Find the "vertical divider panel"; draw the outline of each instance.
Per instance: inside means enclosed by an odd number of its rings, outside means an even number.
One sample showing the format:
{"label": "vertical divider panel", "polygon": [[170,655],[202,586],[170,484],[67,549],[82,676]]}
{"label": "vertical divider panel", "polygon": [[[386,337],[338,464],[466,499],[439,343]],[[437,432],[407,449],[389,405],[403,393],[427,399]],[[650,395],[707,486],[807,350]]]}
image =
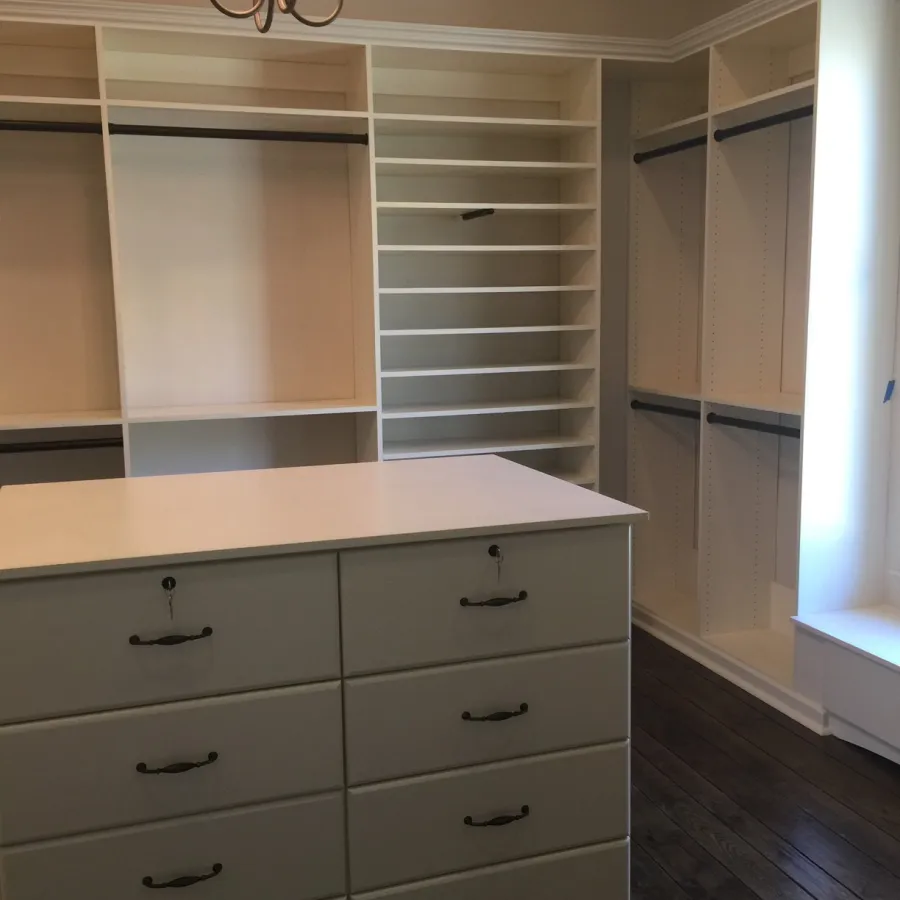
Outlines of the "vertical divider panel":
{"label": "vertical divider panel", "polygon": [[121,407],[124,462],[126,476],[132,476],[130,437],[128,415],[125,343],[124,339],[123,306],[121,299],[122,283],[119,262],[117,224],[115,209],[115,190],[113,176],[104,51],[104,31],[102,26],[96,26],[95,33],[99,85],[102,134],[110,240],[112,274],[116,328],[120,401]]}

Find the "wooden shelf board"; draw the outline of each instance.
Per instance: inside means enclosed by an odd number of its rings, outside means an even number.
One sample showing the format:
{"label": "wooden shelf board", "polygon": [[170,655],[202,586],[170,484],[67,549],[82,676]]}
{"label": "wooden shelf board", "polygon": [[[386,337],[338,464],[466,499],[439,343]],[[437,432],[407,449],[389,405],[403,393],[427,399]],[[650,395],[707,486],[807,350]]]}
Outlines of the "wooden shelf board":
{"label": "wooden shelf board", "polygon": [[569,204],[551,203],[444,203],[379,201],[377,205],[378,212],[385,215],[409,216],[416,215],[439,216],[456,218],[467,212],[488,209],[493,210],[496,215],[510,214],[553,215],[564,213],[597,211],[596,204],[573,203]]}
{"label": "wooden shelf board", "polygon": [[797,616],[794,620],[797,624],[872,659],[900,670],[900,607],[886,604],[840,611]]}
{"label": "wooden shelf board", "polygon": [[101,411],[89,411],[34,413],[0,414],[0,431],[30,430],[106,426],[113,426],[122,424],[122,414],[117,410],[103,410]]}
{"label": "wooden shelf board", "polygon": [[336,110],[296,109],[274,107],[232,106],[144,101],[109,100],[109,119],[114,124],[174,127],[191,127],[283,131],[316,131],[346,134],[367,134],[369,117],[366,112]]}
{"label": "wooden shelf board", "polygon": [[377,172],[382,175],[439,175],[460,173],[467,174],[484,174],[488,175],[507,174],[543,177],[594,171],[596,167],[594,163],[563,162],[511,161],[400,158],[376,158]]}
{"label": "wooden shelf board", "polygon": [[635,384],[631,384],[629,388],[632,393],[664,398],[676,399],[700,402],[703,398],[698,388],[693,389],[676,387],[670,388],[643,386]]}
{"label": "wooden shelf board", "polygon": [[585,253],[594,252],[597,248],[595,244],[583,245],[379,245],[378,250],[382,253],[532,253],[561,253],[572,252]]}
{"label": "wooden shelf board", "polygon": [[504,326],[480,328],[407,329],[397,330],[384,330],[380,333],[382,337],[413,337],[490,335],[580,332],[591,332],[596,330],[596,326],[590,325],[547,325],[545,326]]}
{"label": "wooden shelf board", "polygon": [[594,438],[568,438],[549,435],[533,438],[511,439],[486,439],[417,441],[409,442],[385,442],[384,455],[385,460],[413,459],[417,458],[523,452],[573,448],[594,446]]}
{"label": "wooden shelf board", "polygon": [[793,636],[769,629],[753,629],[744,631],[704,636],[707,642],[737,660],[759,671],[785,686],[792,687],[793,683],[794,644]]}
{"label": "wooden shelf board", "polygon": [[465,404],[433,405],[411,405],[384,409],[383,419],[408,419],[508,414],[594,408],[594,401],[569,400],[554,398],[539,398],[532,400],[523,400],[496,402],[484,402]]}
{"label": "wooden shelf board", "polygon": [[779,393],[763,394],[727,393],[725,394],[710,394],[703,397],[708,403],[764,412],[780,413],[785,415],[802,416],[804,404],[803,395]]}
{"label": "wooden shelf board", "polygon": [[378,411],[376,405],[360,403],[356,400],[322,400],[318,401],[233,404],[133,409],[128,411],[127,419],[131,424],[186,421],[207,421],[231,419],[260,418],[361,413]]}
{"label": "wooden shelf board", "polygon": [[800,108],[814,103],[816,82],[814,78],[790,86],[755,97],[745,101],[715,110],[713,120],[715,128],[726,128]]}
{"label": "wooden shelf board", "polygon": [[100,124],[101,120],[101,105],[98,99],[38,97],[6,95],[0,95],[0,119],[20,121],[45,121]]}
{"label": "wooden shelf board", "polygon": [[509,365],[510,364],[461,367],[432,367],[412,369],[384,369],[381,377],[388,378],[429,377],[452,376],[506,374],[563,371],[592,371],[596,367],[591,364],[558,362],[556,363],[544,363]]}
{"label": "wooden shelf board", "polygon": [[575,121],[517,118],[450,116],[424,116],[412,114],[375,114],[376,134],[417,136],[448,135],[458,136],[499,134],[526,135],[537,137],[573,136],[585,132],[597,132],[599,122],[586,120]]}
{"label": "wooden shelf board", "polygon": [[578,285],[558,286],[548,285],[546,286],[508,286],[486,287],[465,287],[379,288],[379,294],[386,296],[443,295],[517,294],[545,293],[549,294],[564,293],[592,293],[596,291],[596,287],[589,285]]}
{"label": "wooden shelf board", "polygon": [[636,149],[645,151],[657,147],[706,135],[708,130],[709,114],[703,113],[668,124],[652,130],[634,135],[633,139]]}

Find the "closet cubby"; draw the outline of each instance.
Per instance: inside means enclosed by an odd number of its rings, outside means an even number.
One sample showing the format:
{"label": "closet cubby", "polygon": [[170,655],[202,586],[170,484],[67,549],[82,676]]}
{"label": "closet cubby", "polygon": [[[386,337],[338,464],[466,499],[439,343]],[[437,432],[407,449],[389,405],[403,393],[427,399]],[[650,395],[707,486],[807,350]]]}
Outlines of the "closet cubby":
{"label": "closet cubby", "polygon": [[[788,687],[793,681],[793,617],[797,614],[797,578],[799,531],[799,466],[800,442],[798,437],[774,434],[717,423],[717,415],[746,422],[746,412],[738,408],[708,404],[707,420],[711,412],[714,420],[704,424],[701,524],[701,632],[714,646]],[[752,422],[796,429],[799,436],[800,417],[754,412]]]}
{"label": "closet cubby", "polygon": [[700,634],[700,609],[698,590],[699,467],[701,404],[690,400],[667,400],[667,404],[682,415],[661,414],[652,409],[660,398],[650,394],[635,394],[630,421],[631,462],[629,468],[629,494],[631,501],[654,511],[651,520],[634,534],[634,601],[654,614],[692,634]]}

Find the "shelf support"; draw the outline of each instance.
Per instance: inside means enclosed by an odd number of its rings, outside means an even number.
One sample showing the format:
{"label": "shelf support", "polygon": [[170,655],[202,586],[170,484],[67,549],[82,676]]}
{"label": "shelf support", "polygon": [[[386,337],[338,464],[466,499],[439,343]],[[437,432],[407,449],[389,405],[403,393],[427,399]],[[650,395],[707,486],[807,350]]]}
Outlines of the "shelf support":
{"label": "shelf support", "polygon": [[796,109],[722,129],[716,129],[713,136],[716,142],[722,142],[731,138],[810,117],[814,114],[814,106],[810,105]]}
{"label": "shelf support", "polygon": [[649,412],[676,417],[690,419],[699,421],[701,417],[699,410],[694,410],[660,404],[649,403],[639,400],[632,400],[631,407],[634,410]]}
{"label": "shelf support", "polygon": [[666,145],[651,150],[635,153],[633,159],[635,164],[639,165],[650,160],[671,155],[699,147],[707,145],[708,139],[706,135],[697,137]]}
{"label": "shelf support", "polygon": [[708,423],[780,436],[800,439],[802,429],[788,426],[767,423],[751,420],[719,415],[715,413],[709,413],[706,418]]}

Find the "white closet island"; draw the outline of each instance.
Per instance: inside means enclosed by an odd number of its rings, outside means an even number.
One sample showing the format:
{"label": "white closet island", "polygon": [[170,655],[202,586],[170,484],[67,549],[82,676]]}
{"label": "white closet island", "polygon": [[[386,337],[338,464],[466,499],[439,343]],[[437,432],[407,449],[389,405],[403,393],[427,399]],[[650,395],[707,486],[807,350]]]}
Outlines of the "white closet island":
{"label": "white closet island", "polygon": [[0,879],[4,900],[138,900],[150,889],[200,886],[222,900],[322,900],[371,897],[555,900],[562,884],[571,895],[628,900],[628,773],[631,525],[645,516],[639,510],[493,456],[474,457],[5,487],[0,492]]}

